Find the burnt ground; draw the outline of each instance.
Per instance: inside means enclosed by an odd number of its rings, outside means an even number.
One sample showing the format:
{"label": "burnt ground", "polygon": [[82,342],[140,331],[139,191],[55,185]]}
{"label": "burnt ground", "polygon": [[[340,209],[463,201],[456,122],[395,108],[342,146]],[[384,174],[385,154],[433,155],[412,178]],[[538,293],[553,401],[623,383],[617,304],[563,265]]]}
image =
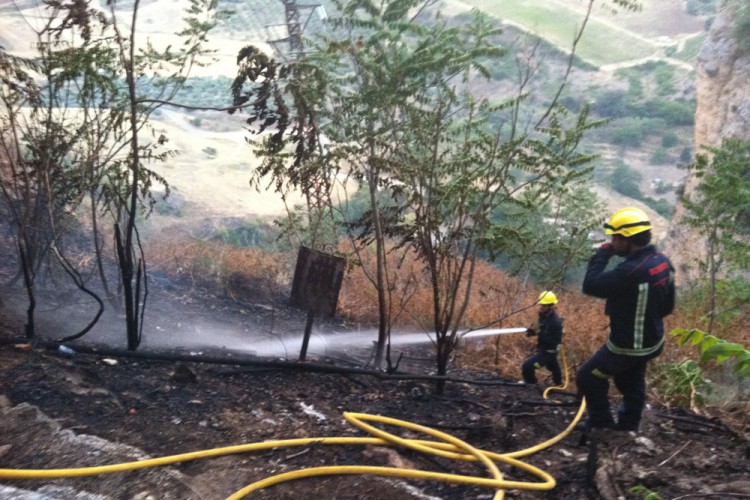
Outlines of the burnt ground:
{"label": "burnt ground", "polygon": [[[365,435],[342,419],[345,411],[388,416],[431,427],[450,434],[484,450],[505,453],[528,449],[562,432],[573,419],[579,406],[571,393],[560,393],[551,400],[542,399],[539,388],[521,386],[491,374],[454,370],[443,395],[436,395],[433,382],[416,378],[387,378],[365,373],[324,373],[337,367],[323,358],[309,365],[317,371],[305,371],[298,363],[243,365],[241,360],[198,362],[176,357],[171,360],[141,359],[104,353],[86,353],[85,345],[71,358],[49,349],[9,343],[0,346],[0,467],[18,469],[81,468],[271,440],[313,437]],[[548,492],[515,487],[506,490],[506,497],[570,499],[603,498],[644,498],[629,489],[640,485],[666,498],[750,498],[750,449],[738,426],[675,409],[649,408],[639,434],[613,432],[582,442],[581,432],[575,430],[559,442],[521,460],[548,472],[558,484]],[[388,466],[487,477],[488,472],[476,464],[429,456],[398,446],[305,444],[298,446],[194,460],[151,469],[68,479],[0,479],[0,498],[224,499],[252,482],[281,473],[312,467],[342,465]],[[252,493],[251,498],[392,499],[449,499],[492,498],[493,489],[431,481],[354,475],[296,480]],[[534,483],[540,480],[518,468],[499,465],[506,480]],[[19,325],[6,317],[4,327],[6,341]],[[386,428],[406,437],[426,438],[413,431]]]}

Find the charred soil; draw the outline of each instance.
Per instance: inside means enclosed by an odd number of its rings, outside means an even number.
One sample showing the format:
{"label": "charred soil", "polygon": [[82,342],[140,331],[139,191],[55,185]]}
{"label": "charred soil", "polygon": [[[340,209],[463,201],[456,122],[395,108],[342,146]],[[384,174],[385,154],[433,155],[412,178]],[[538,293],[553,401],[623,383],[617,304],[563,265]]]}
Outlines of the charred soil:
{"label": "charred soil", "polygon": [[[243,365],[233,363],[170,361],[78,353],[69,358],[49,349],[8,343],[0,347],[0,469],[78,468],[119,463],[250,443],[316,437],[364,437],[365,433],[343,420],[344,411],[393,417],[445,432],[483,450],[506,453],[529,449],[561,433],[573,420],[580,406],[572,393],[557,392],[544,399],[539,388],[519,385],[490,373],[453,370],[442,395],[436,394],[433,382],[404,374],[394,378],[372,373],[335,373],[336,367],[321,360],[306,366]],[[750,496],[750,449],[741,428],[680,410],[649,407],[639,434],[614,432],[584,439],[580,431],[573,431],[557,443],[520,460],[548,472],[557,483],[549,492],[515,487],[505,490],[509,498],[640,498],[650,489],[665,498],[737,498]],[[280,473],[321,466],[366,465],[490,477],[481,465],[422,454],[400,446],[306,444],[186,461],[156,468],[66,479],[0,479],[0,498],[223,499],[251,483]],[[492,498],[494,489],[441,482],[357,475],[304,478],[253,492],[252,498],[382,499],[433,498],[447,499]],[[499,465],[506,480],[535,484],[541,481],[521,468]],[[433,439],[414,431],[378,426],[408,438]],[[5,339],[12,332],[5,321]],[[630,490],[637,486],[645,488],[640,494]]]}

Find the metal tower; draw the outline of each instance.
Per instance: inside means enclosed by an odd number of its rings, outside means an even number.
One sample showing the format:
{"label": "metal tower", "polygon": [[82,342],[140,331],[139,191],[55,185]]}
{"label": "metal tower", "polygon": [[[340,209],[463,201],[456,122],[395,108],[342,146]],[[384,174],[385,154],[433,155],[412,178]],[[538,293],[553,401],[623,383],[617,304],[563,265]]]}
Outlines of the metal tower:
{"label": "metal tower", "polygon": [[[298,61],[304,54],[304,47],[303,34],[316,9],[321,19],[325,18],[325,12],[320,4],[298,4],[296,0],[281,0],[285,10],[287,37],[268,41],[277,55],[291,63]],[[312,179],[305,194],[309,212],[315,211],[318,217],[327,206],[326,190],[327,179],[321,178]],[[302,11],[306,12],[304,23],[302,21]],[[283,44],[287,44],[288,52],[284,51]],[[314,217],[311,212],[307,217]]]}

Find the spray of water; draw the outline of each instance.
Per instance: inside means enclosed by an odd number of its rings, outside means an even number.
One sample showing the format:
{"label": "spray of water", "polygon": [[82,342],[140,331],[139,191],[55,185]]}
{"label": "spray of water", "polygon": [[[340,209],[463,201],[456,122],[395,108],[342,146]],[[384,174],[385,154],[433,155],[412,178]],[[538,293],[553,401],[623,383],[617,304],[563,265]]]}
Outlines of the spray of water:
{"label": "spray of water", "polygon": [[[362,331],[341,333],[333,332],[328,333],[314,332],[311,336],[307,352],[311,354],[324,355],[348,349],[365,348],[372,345],[377,337],[377,330],[360,330]],[[301,347],[302,335],[296,335],[269,339],[245,344],[241,349],[258,356],[267,357],[283,356],[298,353]],[[397,346],[426,344],[434,342],[434,336],[425,333],[393,332],[391,336],[391,346]],[[502,329],[485,329],[472,331],[461,336],[465,340],[501,335],[525,332],[527,328],[504,328]]]}
{"label": "spray of water", "polygon": [[[300,353],[305,321],[277,321],[271,326],[260,323],[251,315],[240,318],[218,314],[213,317],[200,310],[179,307],[167,302],[152,301],[140,349],[183,349],[196,354],[225,350],[250,354],[262,357],[294,358]],[[324,356],[351,350],[371,348],[379,335],[376,328],[356,331],[342,332],[320,330],[312,332],[307,353]],[[104,317],[86,336],[86,341],[103,344],[112,347],[124,348],[125,340],[122,329],[116,326],[121,324],[122,318],[113,313]],[[55,318],[67,312],[66,331],[75,332],[80,326],[75,322],[80,318],[88,319],[76,309],[72,313],[61,304],[48,311],[40,310],[37,318],[41,336],[45,336],[44,326],[47,322],[50,333],[45,334],[51,338],[59,337],[60,331]],[[434,343],[434,336],[423,332],[391,332],[391,347]],[[477,329],[461,335],[463,341],[484,337],[524,332],[526,328]],[[23,312],[25,305],[24,296],[5,296],[5,307]]]}

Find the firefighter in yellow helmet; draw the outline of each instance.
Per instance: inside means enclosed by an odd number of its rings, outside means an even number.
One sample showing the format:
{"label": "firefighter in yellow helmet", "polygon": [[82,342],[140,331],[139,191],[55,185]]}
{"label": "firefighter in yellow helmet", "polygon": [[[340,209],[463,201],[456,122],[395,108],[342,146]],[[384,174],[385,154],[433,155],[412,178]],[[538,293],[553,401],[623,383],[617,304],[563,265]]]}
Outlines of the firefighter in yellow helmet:
{"label": "firefighter in yellow helmet", "polygon": [[544,367],[550,371],[556,385],[562,385],[562,374],[558,359],[558,354],[562,342],[563,330],[563,321],[557,313],[555,305],[558,301],[556,295],[550,291],[542,291],[537,302],[539,306],[538,323],[536,329],[532,328],[527,329],[527,336],[537,336],[536,352],[522,363],[523,382],[527,384],[537,384],[535,370]]}
{"label": "firefighter in yellow helmet", "polygon": [[[579,394],[587,399],[588,417],[585,428],[610,428],[629,431],[638,430],[646,398],[646,384],[645,379],[647,362],[661,354],[664,343],[664,331],[663,318],[673,311],[675,299],[674,269],[668,258],[651,245],[652,226],[646,213],[636,208],[624,208],[614,213],[605,225],[606,234],[611,236],[611,242],[604,243],[590,259],[582,287],[585,294],[605,299],[605,313],[609,316],[610,330],[605,344],[578,369],[576,380]],[[611,413],[608,394],[610,378],[622,394],[623,403],[616,422]],[[623,261],[607,272],[606,267],[613,256],[623,257]]]}

